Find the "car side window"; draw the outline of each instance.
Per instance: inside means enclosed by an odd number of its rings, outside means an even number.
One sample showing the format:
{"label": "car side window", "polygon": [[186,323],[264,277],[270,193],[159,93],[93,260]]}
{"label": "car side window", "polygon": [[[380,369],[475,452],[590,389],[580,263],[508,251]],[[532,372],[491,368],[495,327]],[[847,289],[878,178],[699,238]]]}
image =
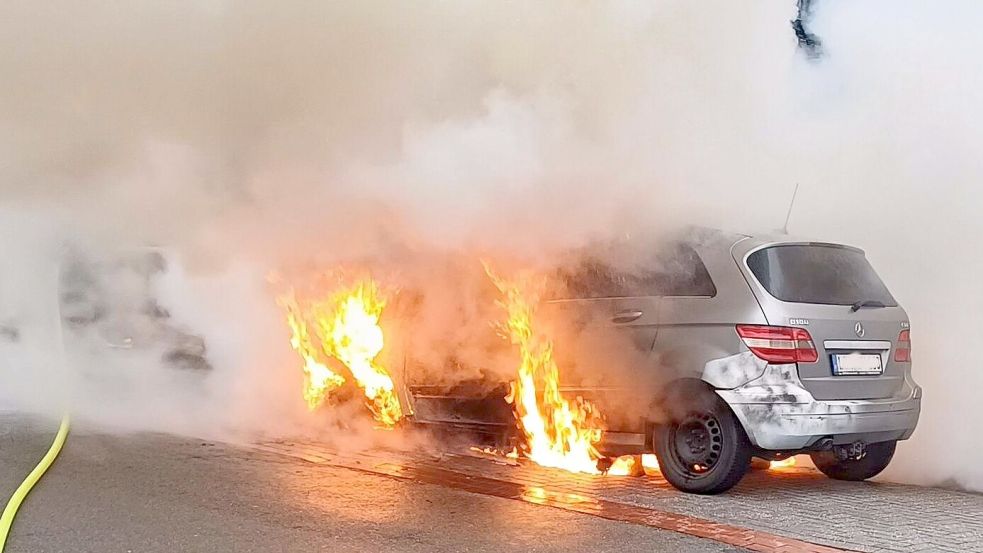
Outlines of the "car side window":
{"label": "car side window", "polygon": [[670,296],[689,296],[712,297],[716,296],[716,288],[706,267],[696,250],[687,244],[683,243],[676,243],[658,253],[651,284],[648,288],[658,292],[649,295]]}
{"label": "car side window", "polygon": [[585,258],[573,268],[561,270],[557,275],[565,290],[555,298],[607,298],[653,296],[716,296],[716,288],[704,264],[695,249],[683,243],[676,243],[657,252],[635,269],[629,270],[617,268],[596,257]]}
{"label": "car side window", "polygon": [[577,266],[571,270],[560,270],[560,279],[566,289],[559,296],[566,298],[597,298],[628,297],[634,295],[632,291],[635,278],[628,273],[617,270],[605,262],[595,259],[586,259]]}

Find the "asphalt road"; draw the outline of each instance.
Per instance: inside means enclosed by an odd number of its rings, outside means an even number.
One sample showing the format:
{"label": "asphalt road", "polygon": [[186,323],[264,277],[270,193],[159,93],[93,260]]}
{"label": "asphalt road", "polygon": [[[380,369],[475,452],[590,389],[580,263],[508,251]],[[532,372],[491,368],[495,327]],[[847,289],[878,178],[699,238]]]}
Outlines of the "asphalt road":
{"label": "asphalt road", "polygon": [[[11,532],[6,553],[67,552],[325,551],[338,552],[478,552],[487,551],[570,552],[681,551],[704,552],[737,551],[721,544],[676,533],[432,485],[401,481],[328,465],[316,465],[292,458],[233,446],[164,435],[107,435],[75,427],[60,457],[25,502]],[[7,497],[46,451],[58,423],[0,415],[0,493]]]}

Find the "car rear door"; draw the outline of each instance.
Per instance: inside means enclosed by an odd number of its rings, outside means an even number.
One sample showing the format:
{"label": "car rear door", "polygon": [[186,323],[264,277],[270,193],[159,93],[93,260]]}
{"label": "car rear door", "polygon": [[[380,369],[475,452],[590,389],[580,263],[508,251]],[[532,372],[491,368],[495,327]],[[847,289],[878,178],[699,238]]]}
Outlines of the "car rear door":
{"label": "car rear door", "polygon": [[650,355],[657,334],[661,298],[648,290],[644,271],[618,269],[596,259],[587,259],[560,276],[564,290],[556,297],[542,306],[543,316],[554,330],[557,359],[564,374],[564,383],[570,392],[582,392],[593,397],[598,391],[634,385],[632,369]]}

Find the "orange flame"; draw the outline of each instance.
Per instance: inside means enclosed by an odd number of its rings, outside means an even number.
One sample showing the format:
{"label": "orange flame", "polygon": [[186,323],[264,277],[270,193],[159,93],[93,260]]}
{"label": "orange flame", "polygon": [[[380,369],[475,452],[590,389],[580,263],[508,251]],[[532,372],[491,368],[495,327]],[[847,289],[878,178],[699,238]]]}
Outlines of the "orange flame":
{"label": "orange flame", "polygon": [[658,460],[657,456],[654,454],[642,454],[642,464],[644,469],[648,469],[650,471],[656,472],[661,470]]}
{"label": "orange flame", "polygon": [[280,298],[278,302],[287,312],[287,320],[292,332],[290,343],[304,361],[303,369],[305,374],[303,396],[310,410],[314,410],[323,403],[329,393],[344,384],[345,380],[342,376],[329,369],[326,365],[318,361],[317,351],[312,342],[307,324],[293,294],[291,293]]}
{"label": "orange flame", "polygon": [[342,290],[333,297],[328,306],[333,312],[331,316],[317,316],[319,332],[325,353],[339,360],[348,368],[370,402],[369,406],[377,420],[386,426],[393,426],[403,416],[392,380],[387,370],[375,361],[384,346],[384,336],[379,320],[385,304],[374,281],[365,281],[348,290]]}
{"label": "orange flame", "polygon": [[553,346],[550,340],[535,333],[534,326],[534,307],[538,299],[535,282],[511,282],[495,276],[486,264],[486,272],[505,298],[497,302],[507,311],[508,319],[503,326],[511,342],[518,347],[521,359],[516,380],[511,385],[511,390],[506,399],[512,405],[526,440],[524,454],[537,464],[579,473],[598,473],[596,462],[600,456],[595,447],[602,435],[601,417],[593,404],[580,398],[570,402],[559,393],[559,369],[553,357]]}
{"label": "orange flame", "polygon": [[[660,471],[658,460],[654,454],[644,454],[640,456],[627,455],[619,457],[614,461],[606,473],[611,476],[627,476],[640,473],[638,471],[647,473]],[[641,467],[634,466],[640,462]]]}
{"label": "orange flame", "polygon": [[347,368],[367,399],[367,404],[376,420],[387,427],[393,427],[403,416],[390,373],[375,360],[384,347],[384,336],[379,320],[385,304],[376,284],[369,279],[348,288],[341,289],[324,301],[311,303],[305,311],[301,311],[291,295],[280,303],[288,309],[288,321],[293,331],[292,343],[305,361],[305,372],[308,376],[305,386],[304,396],[312,410],[321,404],[328,393],[345,381],[335,374],[339,382],[328,376],[329,386],[321,386],[323,370],[331,371],[317,360],[308,331],[308,324],[312,324],[324,354],[339,361]]}
{"label": "orange flame", "polygon": [[796,460],[794,456],[782,460],[772,461],[770,463],[769,470],[777,469],[794,467],[796,464]]}
{"label": "orange flame", "polygon": [[636,472],[637,468],[636,465],[637,461],[634,456],[627,455],[616,458],[609,469],[608,468],[607,474],[611,476],[629,476]]}

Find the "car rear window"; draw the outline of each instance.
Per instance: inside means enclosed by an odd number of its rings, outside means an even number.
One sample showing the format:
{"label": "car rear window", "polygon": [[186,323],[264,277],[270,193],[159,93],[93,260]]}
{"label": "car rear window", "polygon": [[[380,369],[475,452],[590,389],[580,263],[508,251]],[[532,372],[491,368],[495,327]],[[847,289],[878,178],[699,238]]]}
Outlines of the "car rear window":
{"label": "car rear window", "polygon": [[860,301],[878,301],[887,306],[897,306],[895,300],[861,251],[841,246],[811,244],[807,245],[782,245],[769,247],[752,253],[747,260],[748,267],[764,288],[777,299],[788,302],[821,304],[850,305]]}

